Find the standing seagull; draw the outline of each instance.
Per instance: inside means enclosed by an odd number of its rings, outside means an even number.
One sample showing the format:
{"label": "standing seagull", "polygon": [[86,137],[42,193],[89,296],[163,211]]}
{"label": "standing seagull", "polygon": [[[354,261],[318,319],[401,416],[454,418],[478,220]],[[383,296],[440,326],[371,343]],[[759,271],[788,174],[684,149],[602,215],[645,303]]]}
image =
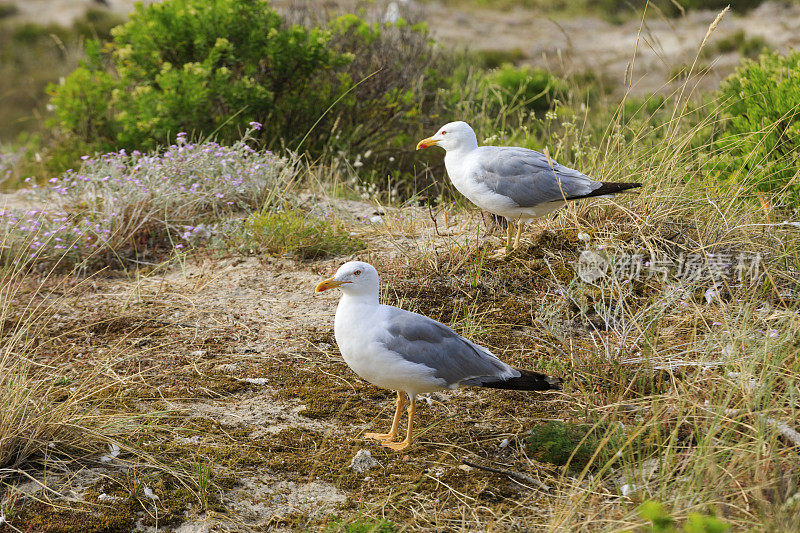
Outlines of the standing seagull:
{"label": "standing seagull", "polygon": [[[390,432],[385,434],[367,433],[365,437],[381,441],[383,445],[394,450],[402,450],[410,445],[412,438],[412,428],[415,411],[415,399],[418,394],[467,386],[534,391],[561,390],[561,379],[512,367],[502,362],[488,350],[460,336],[447,326],[422,315],[379,303],[379,277],[375,267],[363,262],[352,261],[341,266],[334,276],[317,284],[316,293],[339,287],[343,293],[336,311],[334,329],[336,340],[344,360],[355,373],[376,386],[397,391],[396,410]],[[408,397],[408,432],[404,441],[396,442],[401,414]]]}
{"label": "standing seagull", "polygon": [[610,183],[598,182],[579,172],[552,161],[548,156],[536,151],[519,147],[478,146],[477,138],[473,130],[466,122],[458,121],[443,125],[436,134],[419,142],[416,150],[436,145],[446,149],[445,164],[449,177],[457,189],[473,203],[485,210],[506,218],[509,222],[505,255],[512,251],[512,223],[516,222],[517,230],[513,248],[518,246],[525,220],[546,215],[561,207],[568,201],[591,197],[608,197],[631,188],[640,187],[641,183]]}

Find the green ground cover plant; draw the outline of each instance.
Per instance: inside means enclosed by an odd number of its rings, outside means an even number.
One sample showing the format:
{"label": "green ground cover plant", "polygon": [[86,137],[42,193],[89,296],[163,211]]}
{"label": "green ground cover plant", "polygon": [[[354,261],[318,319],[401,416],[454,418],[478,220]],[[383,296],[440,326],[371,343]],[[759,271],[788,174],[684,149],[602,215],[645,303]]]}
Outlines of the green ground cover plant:
{"label": "green ground cover plant", "polygon": [[242,247],[248,251],[282,255],[289,254],[304,260],[333,256],[347,255],[364,248],[364,243],[351,236],[349,231],[340,223],[334,220],[318,219],[298,209],[279,211],[264,211],[252,214],[245,222],[241,231]]}
{"label": "green ground cover plant", "polygon": [[579,471],[591,464],[603,464],[610,459],[609,450],[614,447],[608,444],[601,446],[601,439],[591,425],[566,423],[552,421],[531,429],[526,439],[530,453],[540,461],[561,466],[569,465],[573,469]]}

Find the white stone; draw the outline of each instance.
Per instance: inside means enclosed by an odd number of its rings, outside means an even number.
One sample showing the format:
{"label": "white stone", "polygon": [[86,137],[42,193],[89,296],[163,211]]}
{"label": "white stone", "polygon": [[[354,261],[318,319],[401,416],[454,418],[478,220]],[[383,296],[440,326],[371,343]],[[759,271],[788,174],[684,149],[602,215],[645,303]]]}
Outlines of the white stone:
{"label": "white stone", "polygon": [[365,449],[361,449],[356,454],[351,461],[349,468],[358,473],[362,473],[375,467],[381,465],[377,460],[373,458],[370,451]]}

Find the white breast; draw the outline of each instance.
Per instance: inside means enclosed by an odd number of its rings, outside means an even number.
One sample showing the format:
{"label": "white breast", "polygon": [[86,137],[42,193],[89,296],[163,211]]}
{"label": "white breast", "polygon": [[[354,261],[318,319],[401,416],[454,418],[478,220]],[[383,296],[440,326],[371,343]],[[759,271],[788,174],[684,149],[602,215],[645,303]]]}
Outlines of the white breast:
{"label": "white breast", "polygon": [[404,391],[412,395],[439,390],[447,387],[444,380],[434,377],[434,370],[424,365],[413,363],[386,349],[380,341],[386,333],[386,322],[384,306],[366,306],[350,301],[343,297],[337,309],[334,326],[335,337],[343,358],[350,368],[362,378],[381,388]]}
{"label": "white breast", "polygon": [[449,176],[456,189],[473,203],[484,210],[503,216],[510,210],[516,208],[514,202],[509,198],[498,194],[491,190],[484,184],[474,179],[469,170],[471,157],[456,153],[448,152],[445,157],[445,165]]}

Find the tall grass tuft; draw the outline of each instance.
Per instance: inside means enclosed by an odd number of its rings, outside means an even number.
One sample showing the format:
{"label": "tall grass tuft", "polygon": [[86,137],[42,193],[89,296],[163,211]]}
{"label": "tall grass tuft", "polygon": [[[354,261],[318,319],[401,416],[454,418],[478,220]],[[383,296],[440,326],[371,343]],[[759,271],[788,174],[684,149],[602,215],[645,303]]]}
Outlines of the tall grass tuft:
{"label": "tall grass tuft", "polygon": [[115,422],[105,414],[103,406],[107,390],[112,384],[103,377],[102,369],[97,366],[74,381],[71,362],[60,360],[57,354],[51,354],[56,310],[63,304],[63,293],[68,292],[62,281],[46,275],[35,281],[28,278],[30,272],[24,268],[25,261],[17,261],[14,267],[0,269],[0,334],[2,349],[0,353],[0,480],[26,469],[29,462],[41,460],[49,456],[62,457],[78,454],[97,448],[120,431]]}

